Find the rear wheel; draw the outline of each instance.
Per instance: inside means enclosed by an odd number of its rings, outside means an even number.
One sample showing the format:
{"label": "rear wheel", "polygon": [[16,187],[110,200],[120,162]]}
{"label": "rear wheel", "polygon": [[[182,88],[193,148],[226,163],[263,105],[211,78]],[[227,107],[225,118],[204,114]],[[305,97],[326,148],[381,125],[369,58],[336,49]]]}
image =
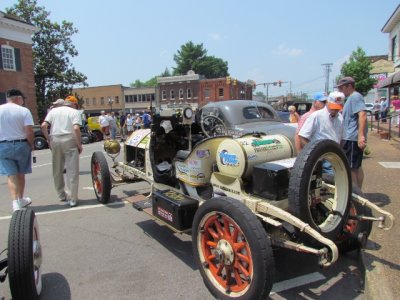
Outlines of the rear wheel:
{"label": "rear wheel", "polygon": [[91,141],[90,135],[86,133],[81,133],[81,143],[84,144],[89,144]]}
{"label": "rear wheel", "polygon": [[195,258],[206,286],[217,299],[266,299],[273,285],[274,263],[271,246],[265,231],[257,218],[248,208],[238,201],[227,197],[221,197],[208,200],[200,206],[195,215],[192,230],[192,240]]}
{"label": "rear wheel", "polygon": [[93,131],[93,133],[96,137],[96,141],[100,141],[103,140],[103,136],[102,132],[95,130],[97,131]]}
{"label": "rear wheel", "polygon": [[[345,220],[347,220],[351,198],[351,178],[348,163],[343,151],[337,143],[331,140],[322,140],[307,144],[298,156],[293,167],[289,183],[289,190],[288,194],[289,208],[294,215],[310,225],[313,228],[329,239],[334,240],[341,233]],[[335,188],[331,191],[323,187],[323,177],[327,174],[331,174],[332,183]]]}
{"label": "rear wheel", "polygon": [[39,228],[35,214],[32,209],[23,209],[13,213],[9,229],[8,244],[8,269],[10,288],[13,299],[38,299],[42,288],[42,251],[40,241]]}
{"label": "rear wheel", "polygon": [[91,170],[93,186],[95,191],[96,196],[98,201],[102,203],[108,203],[110,198],[111,188],[111,177],[107,161],[103,153],[99,151],[93,153],[91,160]]}

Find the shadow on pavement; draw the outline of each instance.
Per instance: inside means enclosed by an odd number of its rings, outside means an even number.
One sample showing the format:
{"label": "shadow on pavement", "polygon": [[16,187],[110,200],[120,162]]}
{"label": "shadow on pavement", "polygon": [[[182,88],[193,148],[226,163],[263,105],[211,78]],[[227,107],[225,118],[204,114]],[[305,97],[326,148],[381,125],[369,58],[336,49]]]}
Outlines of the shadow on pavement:
{"label": "shadow on pavement", "polygon": [[381,193],[366,193],[365,192],[364,197],[380,207],[385,207],[385,206],[390,204],[391,202],[391,201],[390,197],[385,194]]}
{"label": "shadow on pavement", "polygon": [[43,286],[42,291],[40,298],[42,300],[50,299],[65,300],[71,300],[71,292],[69,284],[66,278],[62,274],[53,272],[55,273],[48,273],[42,275]]}
{"label": "shadow on pavement", "polygon": [[176,236],[170,229],[151,220],[148,220],[136,223],[144,232],[146,234],[157,241],[184,263],[193,270],[199,270],[194,260],[191,240],[187,241],[184,241]]}

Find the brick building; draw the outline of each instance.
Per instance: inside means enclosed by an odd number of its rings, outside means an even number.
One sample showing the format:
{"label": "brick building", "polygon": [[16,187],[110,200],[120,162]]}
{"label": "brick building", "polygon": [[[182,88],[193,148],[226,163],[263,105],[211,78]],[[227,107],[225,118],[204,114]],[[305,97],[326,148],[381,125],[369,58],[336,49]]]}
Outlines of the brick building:
{"label": "brick building", "polygon": [[124,109],[124,88],[120,83],[115,85],[101,86],[94,87],[74,88],[72,92],[75,96],[75,93],[78,97],[84,99],[82,104],[86,114],[88,115],[99,115],[101,110],[118,112]]}
{"label": "brick building", "polygon": [[198,104],[199,92],[199,80],[204,77],[198,74],[196,74],[192,71],[188,71],[187,75],[172,76],[164,77],[158,77],[157,80],[158,85],[157,98],[158,99],[157,106],[177,102],[184,102],[191,103],[195,108]]}
{"label": "brick building", "polygon": [[21,20],[13,16],[0,12],[0,45],[1,49],[0,62],[0,105],[6,102],[6,91],[11,88],[16,88],[21,90],[26,96],[25,105],[32,113],[35,123],[39,122],[38,121],[37,104],[36,100],[32,48],[32,34],[36,31],[36,27]]}
{"label": "brick building", "polygon": [[140,113],[145,110],[149,110],[151,106],[156,106],[156,87],[150,87],[132,88],[124,87],[124,95],[125,103],[124,101],[125,108],[125,112],[130,113]]}
{"label": "brick building", "polygon": [[253,86],[247,82],[243,82],[227,77],[226,78],[206,79],[200,80],[199,107],[201,107],[211,101],[238,100],[245,100],[243,99],[252,100],[252,92]]}

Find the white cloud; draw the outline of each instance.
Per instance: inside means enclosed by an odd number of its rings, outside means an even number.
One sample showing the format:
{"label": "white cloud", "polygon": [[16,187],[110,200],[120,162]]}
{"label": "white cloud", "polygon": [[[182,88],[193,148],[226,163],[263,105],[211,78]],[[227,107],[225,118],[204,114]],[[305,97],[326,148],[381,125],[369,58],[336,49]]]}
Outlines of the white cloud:
{"label": "white cloud", "polygon": [[304,54],[304,52],[302,49],[294,48],[290,48],[285,45],[286,44],[281,44],[276,49],[272,51],[273,53],[274,54],[284,56],[288,56],[292,57],[299,56]]}
{"label": "white cloud", "polygon": [[213,33],[209,34],[209,35],[212,40],[218,41],[221,40],[221,35],[218,33]]}

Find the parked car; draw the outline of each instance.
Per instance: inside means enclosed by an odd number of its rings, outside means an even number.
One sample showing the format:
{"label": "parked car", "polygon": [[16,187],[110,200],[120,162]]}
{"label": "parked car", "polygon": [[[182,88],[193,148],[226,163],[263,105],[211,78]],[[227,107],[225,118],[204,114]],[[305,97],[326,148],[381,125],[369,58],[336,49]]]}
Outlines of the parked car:
{"label": "parked car", "polygon": [[218,129],[218,127],[210,128],[217,122],[223,123],[227,134],[231,134],[235,136],[240,136],[246,133],[260,132],[268,135],[277,134],[285,135],[294,144],[295,128],[284,123],[274,108],[268,104],[256,101],[242,100],[228,100],[230,101],[211,102],[201,108],[199,118],[203,120],[199,123],[204,127],[208,127],[212,130]]}
{"label": "parked car", "polygon": [[367,109],[367,113],[368,115],[372,115],[373,113],[374,104],[372,103],[365,103],[365,105]]}
{"label": "parked car", "polygon": [[[40,125],[36,125],[32,128],[34,128],[34,144],[35,150],[40,150],[48,148],[48,144],[46,139],[42,133]],[[97,137],[92,133],[87,128],[82,126],[81,129],[81,140],[82,144],[88,144],[94,142],[95,142]]]}
{"label": "parked car", "polygon": [[96,117],[88,117],[87,120],[87,124],[88,128],[92,133],[96,135],[96,140],[99,141],[103,140],[103,133],[102,133],[100,125],[98,121],[99,116],[94,116]]}

